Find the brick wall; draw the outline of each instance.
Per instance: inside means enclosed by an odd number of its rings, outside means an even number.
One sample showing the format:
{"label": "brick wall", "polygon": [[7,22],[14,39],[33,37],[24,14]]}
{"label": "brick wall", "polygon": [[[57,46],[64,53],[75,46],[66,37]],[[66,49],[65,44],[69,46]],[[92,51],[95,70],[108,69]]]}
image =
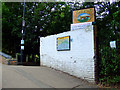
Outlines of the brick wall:
{"label": "brick wall", "polygon": [[[70,31],[58,34],[40,38],[40,59],[41,65],[42,65],[54,68],[60,70],[64,72],[66,72],[77,77],[88,80],[90,82],[95,82],[94,64],[94,38],[93,25],[89,26],[89,30],[82,29],[73,31]],[[65,36],[70,36],[71,41],[70,44],[70,50],[68,51],[57,51],[57,38],[59,37],[63,37]]]}

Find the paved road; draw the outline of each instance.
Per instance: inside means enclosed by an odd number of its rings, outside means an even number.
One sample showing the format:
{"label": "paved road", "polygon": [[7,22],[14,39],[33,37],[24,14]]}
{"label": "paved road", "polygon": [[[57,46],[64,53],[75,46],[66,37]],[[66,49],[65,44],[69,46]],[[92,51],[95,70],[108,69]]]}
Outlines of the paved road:
{"label": "paved road", "polygon": [[2,87],[2,64],[0,62],[0,90]]}
{"label": "paved road", "polygon": [[11,66],[3,65],[2,68],[3,69],[2,74],[2,79],[3,79],[2,83],[2,87],[5,88],[74,88],[76,87],[87,88],[85,87],[89,88],[93,88],[97,86],[90,84],[87,82],[68,75],[59,71],[54,70],[50,68],[45,67],[33,66],[35,67],[31,66],[33,67],[27,66]]}
{"label": "paved road", "polygon": [[57,71],[53,69],[47,67],[33,66],[18,66],[6,65],[2,65],[2,88],[95,88],[98,86],[89,83],[80,79],[74,77],[59,71]]}

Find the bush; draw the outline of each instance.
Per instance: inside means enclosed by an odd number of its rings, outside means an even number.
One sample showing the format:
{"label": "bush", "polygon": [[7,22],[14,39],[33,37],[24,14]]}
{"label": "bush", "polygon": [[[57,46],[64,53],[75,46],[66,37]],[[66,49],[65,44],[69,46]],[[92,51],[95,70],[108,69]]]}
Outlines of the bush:
{"label": "bush", "polygon": [[101,56],[100,65],[100,81],[108,84],[115,83],[116,83],[120,82],[120,57],[119,50],[117,49],[112,49],[109,47],[103,47],[100,51],[100,58]]}

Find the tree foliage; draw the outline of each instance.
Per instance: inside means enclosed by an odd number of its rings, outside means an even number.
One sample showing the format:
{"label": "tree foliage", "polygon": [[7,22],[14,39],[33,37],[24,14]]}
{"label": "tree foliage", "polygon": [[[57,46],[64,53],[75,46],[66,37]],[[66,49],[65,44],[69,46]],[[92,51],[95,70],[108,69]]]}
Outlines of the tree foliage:
{"label": "tree foliage", "polygon": [[[54,34],[60,33],[65,31],[69,31],[71,20],[71,13],[69,9],[70,8],[66,3],[60,2],[43,2],[45,3],[37,2],[27,2],[25,6],[25,20],[26,22],[24,34],[25,44],[25,51],[23,51],[27,54],[36,53],[34,54],[39,54],[39,38],[37,37],[41,36],[41,37],[49,35]],[[2,3],[2,5],[3,13],[2,11],[3,17],[2,19],[3,23],[3,51],[5,51],[8,53],[15,54],[16,52],[20,52],[20,41],[22,36],[21,35],[22,25],[23,7],[23,3],[19,2],[20,3],[10,3],[6,2],[8,3]]]}
{"label": "tree foliage", "polygon": [[[114,2],[111,4],[108,2],[100,2],[102,3],[98,3],[98,4],[100,8],[99,8],[97,13],[99,17],[97,17],[96,21],[98,29],[98,42],[99,46],[98,44],[99,56],[99,71],[100,81],[103,82],[111,84],[109,83],[115,83],[120,82],[120,73],[118,71],[120,70],[119,65],[120,67],[120,53],[119,49],[120,50],[119,46],[120,46],[119,42],[120,40],[120,31],[119,27],[120,23],[118,23],[119,17],[119,9],[120,9],[119,7],[120,3],[118,2]],[[115,49],[111,49],[110,46],[110,41],[116,41],[117,43],[117,48]]]}
{"label": "tree foliage", "polygon": [[[18,9],[17,6],[20,4],[16,3],[2,3],[2,47],[3,51],[6,51],[7,53],[11,53],[16,51],[20,44],[20,40],[21,34],[20,35],[21,30],[20,32],[21,22],[20,24],[21,20],[17,17],[21,12],[22,14],[22,11],[19,11],[20,6]],[[16,8],[14,9],[15,6]],[[16,13],[17,12],[19,13]]]}

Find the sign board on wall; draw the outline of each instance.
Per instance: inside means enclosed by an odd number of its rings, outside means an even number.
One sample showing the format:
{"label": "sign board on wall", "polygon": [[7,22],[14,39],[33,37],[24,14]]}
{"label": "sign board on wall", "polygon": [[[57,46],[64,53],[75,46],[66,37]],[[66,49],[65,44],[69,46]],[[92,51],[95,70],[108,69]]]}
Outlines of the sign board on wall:
{"label": "sign board on wall", "polygon": [[116,41],[110,41],[110,47],[112,48],[116,48]]}
{"label": "sign board on wall", "polygon": [[57,50],[59,51],[66,50],[70,50],[70,36],[64,36],[66,37],[61,37],[57,38]]}
{"label": "sign board on wall", "polygon": [[89,9],[85,9],[73,11],[73,24],[77,23],[90,22],[94,22],[95,20],[94,12],[94,8],[87,8]]}
{"label": "sign board on wall", "polygon": [[92,22],[84,22],[86,23],[81,23],[71,24],[71,31],[83,29],[85,29],[91,26],[92,26]]}

